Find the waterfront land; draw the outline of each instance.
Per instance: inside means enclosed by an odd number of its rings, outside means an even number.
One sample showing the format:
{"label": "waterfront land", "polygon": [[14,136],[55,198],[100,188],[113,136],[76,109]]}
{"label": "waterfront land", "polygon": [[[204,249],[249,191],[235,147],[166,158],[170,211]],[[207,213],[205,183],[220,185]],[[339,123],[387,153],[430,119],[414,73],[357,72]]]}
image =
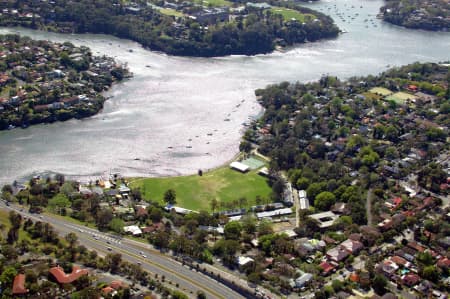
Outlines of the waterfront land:
{"label": "waterfront land", "polygon": [[210,172],[203,173],[202,176],[196,175],[176,177],[160,178],[152,178],[140,179],[130,182],[131,187],[140,189],[143,197],[163,204],[164,193],[169,189],[173,189],[176,193],[177,205],[191,210],[198,211],[202,210],[211,211],[213,199],[217,201],[217,205],[213,208],[217,211],[236,208],[246,208],[253,205],[258,201],[260,204],[264,202],[271,202],[271,189],[268,185],[265,177],[258,175],[257,169],[244,174],[228,168],[227,166]]}
{"label": "waterfront land", "polygon": [[0,3],[0,26],[22,26],[37,29],[71,33],[104,33],[134,40],[151,49],[174,55],[191,56],[219,56],[237,54],[254,55],[273,51],[276,45],[284,46],[327,38],[337,37],[339,31],[331,18],[321,13],[305,8],[293,3],[273,0],[269,3],[261,2],[243,4],[239,2],[219,1],[204,2],[196,1],[179,3],[174,1],[150,1],[100,1],[94,2],[86,0],[74,2],[70,1],[9,1]]}
{"label": "waterfront land", "polygon": [[70,43],[54,43],[47,41],[36,41],[29,38],[16,35],[0,35],[0,130],[18,127],[26,127],[36,124],[67,120],[73,118],[83,118],[91,116],[97,113],[102,109],[105,98],[101,93],[110,88],[113,82],[123,80],[128,74],[126,67],[117,63],[114,59],[105,56],[101,57],[93,56],[89,49],[85,47],[76,47]]}
{"label": "waterfront land", "polygon": [[381,7],[381,13],[384,20],[391,23],[413,29],[420,29],[436,31],[450,31],[450,3],[445,0],[428,0],[424,1],[412,0],[388,0],[385,6]]}
{"label": "waterfront land", "polygon": [[[117,175],[85,185],[68,181],[61,175],[48,179],[35,177],[26,184],[13,183],[2,188],[2,199],[11,204],[22,203],[32,212],[46,211],[72,217],[82,222],[95,224],[100,230],[131,235],[164,251],[168,250],[194,269],[202,269],[197,263],[210,264],[237,280],[241,278],[279,294],[324,298],[334,296],[382,296],[388,293],[417,297],[432,293],[438,297],[448,293],[449,263],[449,149],[448,134],[450,106],[449,64],[414,64],[389,70],[377,76],[359,77],[341,81],[336,77],[324,76],[319,81],[306,84],[286,82],[255,91],[265,110],[263,117],[251,124],[241,145],[242,150],[248,152],[256,149],[270,158],[271,199],[274,203],[211,213],[207,211],[191,211],[179,206],[178,197],[190,191],[184,187],[175,192],[177,180],[162,194],[166,207],[152,197],[152,192],[161,192],[159,184],[141,184],[140,188]],[[224,168],[211,177],[220,186],[220,177],[231,177],[233,171],[242,178],[253,173],[244,173]],[[211,188],[211,184],[192,183],[193,177],[185,177],[186,182],[200,194]],[[255,296],[265,297],[261,291],[254,289]],[[198,174],[198,182],[209,174]],[[236,282],[241,292],[247,289]],[[236,169],[245,169],[239,163]]]}

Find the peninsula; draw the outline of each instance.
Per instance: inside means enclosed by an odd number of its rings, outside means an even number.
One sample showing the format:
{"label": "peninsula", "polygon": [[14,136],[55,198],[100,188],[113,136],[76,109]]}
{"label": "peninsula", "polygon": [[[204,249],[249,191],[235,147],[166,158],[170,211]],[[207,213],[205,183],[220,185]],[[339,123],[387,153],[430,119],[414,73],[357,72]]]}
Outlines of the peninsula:
{"label": "peninsula", "polygon": [[0,3],[0,26],[18,26],[67,33],[103,33],[134,40],[151,49],[173,55],[210,57],[237,54],[252,55],[272,52],[276,46],[284,46],[338,36],[339,31],[331,18],[321,13],[300,6],[294,3],[275,0],[268,2],[249,2],[245,4],[237,1],[217,0],[208,2],[196,0],[188,1],[114,1],[104,0],[92,2],[88,0],[76,1],[27,1],[9,1]]}
{"label": "peninsula", "polygon": [[424,1],[414,0],[388,0],[385,6],[381,7],[380,11],[383,18],[386,21],[393,24],[402,26],[413,29],[421,29],[435,31],[450,31],[450,5],[449,1],[443,0],[428,0]]}
{"label": "peninsula", "polygon": [[119,81],[129,75],[126,67],[105,56],[99,57],[93,55],[87,47],[76,47],[70,43],[54,43],[47,41],[36,41],[29,38],[16,35],[0,35],[0,130],[58,121],[63,121],[73,118],[82,118],[94,115],[102,109],[105,98],[101,93],[109,88],[115,81]]}

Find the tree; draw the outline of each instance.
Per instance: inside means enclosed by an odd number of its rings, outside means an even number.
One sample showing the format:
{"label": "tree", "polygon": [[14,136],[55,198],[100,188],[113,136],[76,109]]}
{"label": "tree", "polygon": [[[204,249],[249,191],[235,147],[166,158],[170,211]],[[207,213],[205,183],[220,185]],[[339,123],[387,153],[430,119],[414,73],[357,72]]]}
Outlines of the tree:
{"label": "tree", "polygon": [[385,294],[386,293],[387,279],[383,276],[379,274],[376,274],[372,282],[372,286],[374,290],[377,294],[381,296]]}
{"label": "tree", "polygon": [[2,283],[2,287],[8,288],[11,286],[15,276],[17,275],[17,270],[12,266],[8,266],[4,268],[2,273],[0,276],[0,282]]}
{"label": "tree", "polygon": [[121,261],[122,263],[122,258],[121,254],[117,253],[112,253],[114,254],[107,254],[105,258],[105,260],[111,273],[115,274],[116,273],[117,273],[120,267]]}
{"label": "tree", "polygon": [[161,221],[163,217],[163,214],[160,208],[153,206],[149,206],[148,209],[149,214],[149,218],[151,219],[153,223],[157,223]]}
{"label": "tree", "polygon": [[65,237],[65,239],[69,244],[70,248],[74,248],[76,243],[77,243],[78,239],[77,235],[75,233],[71,232],[72,233],[68,233]]}
{"label": "tree", "polygon": [[176,204],[176,194],[175,190],[171,189],[168,189],[164,194],[164,200],[168,205],[172,205]]}
{"label": "tree", "polygon": [[335,199],[336,199],[334,194],[328,191],[324,191],[317,195],[314,201],[314,205],[317,209],[322,210],[327,210],[335,203]]}
{"label": "tree", "polygon": [[66,208],[70,206],[70,201],[63,193],[59,193],[56,195],[48,201],[48,206],[52,211],[60,213],[63,208]]}
{"label": "tree", "polygon": [[238,199],[239,205],[239,206],[242,210],[243,206],[246,206],[248,201],[247,202],[247,198],[245,197],[241,197]]}
{"label": "tree", "polygon": [[428,252],[420,252],[419,254],[418,252],[417,259],[418,261],[425,266],[429,266],[434,264],[434,259],[432,255]]}
{"label": "tree", "polygon": [[310,183],[310,180],[307,178],[305,177],[301,177],[297,180],[296,184],[297,188],[301,190],[306,190],[308,187]]}
{"label": "tree", "polygon": [[319,183],[311,183],[306,190],[307,194],[307,196],[310,200],[314,200],[316,196],[326,189],[326,185],[325,184]]}
{"label": "tree", "polygon": [[218,208],[219,204],[218,200],[215,198],[213,198],[210,203],[210,206],[213,213],[214,213],[217,208]]}
{"label": "tree", "polygon": [[338,280],[337,281],[336,279],[332,281],[332,287],[336,293],[337,293],[343,289],[344,285],[342,281]]}
{"label": "tree", "polygon": [[249,282],[256,284],[259,284],[261,281],[261,275],[259,273],[255,272],[251,272],[248,276],[247,278]]}
{"label": "tree", "polygon": [[111,210],[107,209],[103,209],[98,213],[96,219],[97,225],[100,230],[104,230],[108,228],[109,226],[109,224],[113,218],[113,215]]}
{"label": "tree", "polygon": [[241,222],[242,222],[242,227],[244,231],[248,234],[252,234],[255,233],[256,229],[256,220],[253,216],[249,215],[245,215],[247,216],[244,216]]}
{"label": "tree", "polygon": [[430,265],[423,268],[421,277],[422,276],[425,279],[429,280],[433,282],[437,283],[440,277],[440,274],[438,270],[434,265]]}
{"label": "tree", "polygon": [[158,231],[151,239],[153,245],[158,248],[163,249],[167,248],[169,244],[170,238],[170,234],[164,231]]}
{"label": "tree", "polygon": [[250,153],[249,152],[251,151],[252,147],[251,143],[247,141],[243,140],[243,142],[242,140],[239,146],[239,150],[242,152]]}
{"label": "tree", "polygon": [[109,228],[113,231],[119,234],[121,234],[125,225],[123,220],[119,218],[116,217],[112,219],[109,224]]}
{"label": "tree", "polygon": [[260,236],[265,235],[273,233],[273,226],[272,222],[269,221],[265,219],[262,219],[259,224],[257,229],[259,237]]}
{"label": "tree", "polygon": [[239,240],[240,236],[241,236],[242,226],[240,222],[236,221],[231,221],[227,223],[224,228],[224,234],[226,239]]}

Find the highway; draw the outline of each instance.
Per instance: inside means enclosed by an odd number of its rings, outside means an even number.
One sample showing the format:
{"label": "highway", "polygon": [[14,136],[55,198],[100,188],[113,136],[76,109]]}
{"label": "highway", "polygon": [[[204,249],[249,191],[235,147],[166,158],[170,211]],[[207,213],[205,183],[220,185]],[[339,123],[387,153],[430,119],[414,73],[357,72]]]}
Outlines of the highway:
{"label": "highway", "polygon": [[7,206],[4,202],[0,202],[0,209],[13,210],[25,217],[29,218],[35,221],[47,222],[53,226],[56,232],[63,236],[71,232],[75,233],[78,237],[78,242],[89,249],[97,251],[101,255],[108,253],[121,253],[122,259],[132,263],[140,263],[143,269],[160,277],[165,275],[165,280],[173,282],[171,287],[178,283],[180,289],[191,297],[195,295],[198,290],[204,291],[208,298],[245,298],[245,297],[205,275],[187,267],[154,249],[150,245],[125,238],[119,238],[106,233],[101,232],[96,229],[90,228],[70,222],[55,215],[43,214],[29,214],[17,206],[11,205]]}

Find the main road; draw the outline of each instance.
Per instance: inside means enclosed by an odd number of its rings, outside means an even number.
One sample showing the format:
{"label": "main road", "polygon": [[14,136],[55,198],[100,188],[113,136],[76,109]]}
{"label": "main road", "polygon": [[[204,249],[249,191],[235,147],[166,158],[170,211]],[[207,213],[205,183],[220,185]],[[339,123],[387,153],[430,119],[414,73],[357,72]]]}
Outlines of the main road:
{"label": "main road", "polygon": [[71,232],[75,233],[78,237],[79,243],[102,254],[114,252],[122,254],[122,259],[132,263],[140,263],[143,269],[151,273],[160,275],[160,277],[165,276],[165,281],[172,281],[172,288],[176,283],[182,291],[189,293],[191,298],[197,291],[201,290],[206,294],[208,298],[246,298],[224,285],[201,273],[187,267],[154,249],[150,245],[125,238],[120,238],[107,234],[101,232],[95,229],[73,223],[54,215],[45,214],[45,215],[30,214],[20,207],[13,205],[8,206],[1,202],[0,207],[2,209],[13,210],[18,213],[35,221],[47,222],[52,225],[57,232],[61,235],[65,235]]}

